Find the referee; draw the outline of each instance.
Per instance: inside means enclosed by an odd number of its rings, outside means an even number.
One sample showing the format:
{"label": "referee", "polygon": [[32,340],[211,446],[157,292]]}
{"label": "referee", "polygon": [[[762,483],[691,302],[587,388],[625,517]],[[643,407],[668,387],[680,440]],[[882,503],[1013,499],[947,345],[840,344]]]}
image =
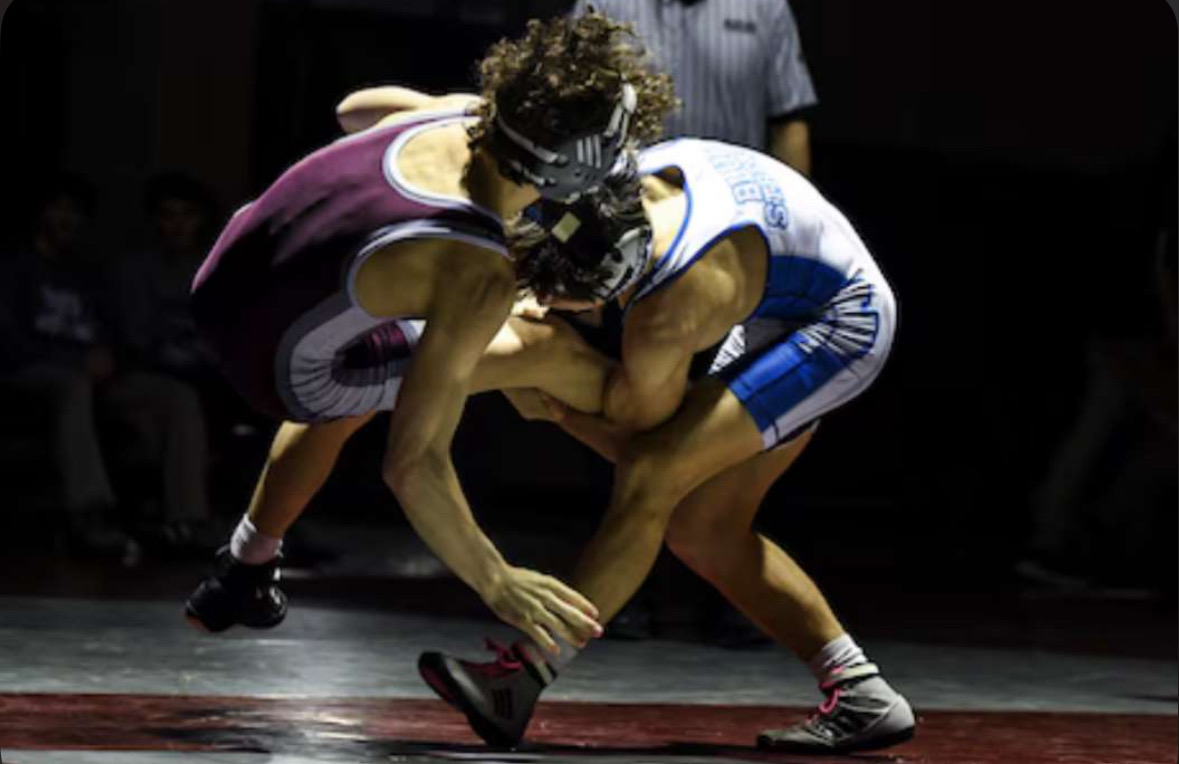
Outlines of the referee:
{"label": "referee", "polygon": [[667,119],[665,130],[667,137],[687,135],[738,144],[766,152],[804,174],[810,174],[811,159],[807,113],[818,101],[804,57],[795,20],[786,0],[577,0],[572,13],[579,16],[592,8],[616,20],[631,23],[660,66],[672,75],[684,108]]}

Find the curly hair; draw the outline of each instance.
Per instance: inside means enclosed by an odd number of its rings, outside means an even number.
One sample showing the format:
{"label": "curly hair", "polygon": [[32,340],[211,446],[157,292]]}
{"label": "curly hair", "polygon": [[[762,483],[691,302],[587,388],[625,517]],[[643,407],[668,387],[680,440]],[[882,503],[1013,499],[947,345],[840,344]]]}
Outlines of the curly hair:
{"label": "curly hair", "polygon": [[654,71],[631,26],[616,22],[596,11],[574,18],[559,17],[548,21],[531,20],[522,39],[497,41],[478,65],[482,100],[477,112],[480,119],[469,129],[471,150],[488,149],[494,156],[497,137],[495,118],[499,110],[511,115],[512,127],[542,145],[583,131],[606,126],[619,98],[624,81],[636,89],[637,107],[630,121],[630,138],[646,144],[660,135],[664,118],[677,104],[670,76]]}
{"label": "curly hair", "polygon": [[[641,203],[641,185],[636,172],[613,176],[596,192],[584,196],[571,206],[542,200],[532,209],[509,223],[506,230],[509,250],[515,263],[518,289],[540,298],[562,297],[580,301],[592,301],[609,269],[604,266],[604,257],[627,230],[650,224]],[[572,212],[582,223],[573,236],[561,242],[550,230],[567,212]]]}

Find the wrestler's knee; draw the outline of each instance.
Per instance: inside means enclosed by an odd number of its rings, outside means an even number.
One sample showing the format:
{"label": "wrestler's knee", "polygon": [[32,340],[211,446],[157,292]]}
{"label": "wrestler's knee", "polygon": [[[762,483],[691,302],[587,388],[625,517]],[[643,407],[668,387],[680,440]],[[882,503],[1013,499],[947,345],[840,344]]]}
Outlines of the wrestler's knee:
{"label": "wrestler's knee", "polygon": [[692,569],[699,572],[713,569],[725,554],[726,540],[734,535],[736,529],[722,517],[712,514],[687,513],[677,511],[670,519],[665,536],[665,544],[674,555]]}
{"label": "wrestler's knee", "polygon": [[624,503],[653,520],[666,523],[670,518],[675,506],[691,487],[691,476],[684,469],[681,461],[676,459],[674,451],[659,448],[657,443],[641,436],[633,439],[623,447],[616,465],[617,490]]}

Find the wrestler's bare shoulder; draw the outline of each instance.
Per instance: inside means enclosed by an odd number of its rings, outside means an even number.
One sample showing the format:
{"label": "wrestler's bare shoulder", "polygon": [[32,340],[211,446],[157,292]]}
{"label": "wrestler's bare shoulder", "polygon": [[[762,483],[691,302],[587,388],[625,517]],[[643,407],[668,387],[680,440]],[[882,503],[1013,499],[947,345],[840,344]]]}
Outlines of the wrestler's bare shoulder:
{"label": "wrestler's bare shoulder", "polygon": [[699,350],[709,347],[724,337],[734,324],[738,323],[752,312],[760,300],[765,284],[765,247],[759,237],[746,231],[738,231],[718,241],[692,265],[665,287],[657,290],[634,306],[627,325],[636,321],[655,342],[686,342]]}
{"label": "wrestler's bare shoulder", "polygon": [[505,292],[509,304],[514,288],[514,273],[508,260],[497,251],[471,243],[449,239],[413,239],[387,245],[369,257],[361,267],[357,275],[354,288],[359,305],[372,315],[403,316],[426,316],[438,289],[458,290],[483,289],[486,284]]}

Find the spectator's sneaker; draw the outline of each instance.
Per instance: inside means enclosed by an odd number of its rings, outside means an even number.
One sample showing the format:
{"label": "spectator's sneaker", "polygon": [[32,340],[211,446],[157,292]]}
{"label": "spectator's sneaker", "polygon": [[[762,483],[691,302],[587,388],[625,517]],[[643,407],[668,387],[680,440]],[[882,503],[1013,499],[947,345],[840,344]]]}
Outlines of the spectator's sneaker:
{"label": "spectator's sneaker", "polygon": [[509,748],[520,744],[542,690],[555,679],[556,674],[542,658],[530,659],[519,645],[508,648],[488,639],[486,645],[498,655],[494,661],[485,663],[463,661],[437,652],[427,652],[420,656],[418,666],[420,675],[442,699],[465,714],[473,730],[491,746]]}
{"label": "spectator's sneaker", "polygon": [[149,553],[171,560],[181,559],[196,560],[206,559],[217,552],[228,532],[222,523],[206,520],[169,520],[169,521],[145,523],[136,528],[135,535],[143,544]]}
{"label": "spectator's sneaker", "polygon": [[907,701],[883,680],[875,664],[862,664],[844,670],[837,678],[821,685],[828,697],[818,711],[799,724],[782,730],[768,730],[758,736],[758,747],[795,753],[814,754],[845,753],[883,748],[908,740],[915,734],[915,721],[913,713]]}
{"label": "spectator's sneaker", "polygon": [[220,632],[238,624],[253,628],[268,628],[278,625],[285,617],[287,609],[287,597],[278,586],[280,556],[265,564],[251,565],[235,560],[226,546],[217,551],[212,574],[201,583],[186,602],[186,618],[197,628],[214,633]]}
{"label": "spectator's sneaker", "polygon": [[66,540],[70,551],[79,556],[115,560],[126,567],[136,567],[142,559],[142,550],[138,543],[117,525],[104,518],[100,512],[89,512],[71,520],[66,530]]}
{"label": "spectator's sneaker", "polygon": [[1092,584],[1089,573],[1079,561],[1070,559],[1065,556],[1045,551],[1032,551],[1016,562],[1013,568],[1014,572],[1027,583],[1063,592],[1080,592],[1090,588]]}

